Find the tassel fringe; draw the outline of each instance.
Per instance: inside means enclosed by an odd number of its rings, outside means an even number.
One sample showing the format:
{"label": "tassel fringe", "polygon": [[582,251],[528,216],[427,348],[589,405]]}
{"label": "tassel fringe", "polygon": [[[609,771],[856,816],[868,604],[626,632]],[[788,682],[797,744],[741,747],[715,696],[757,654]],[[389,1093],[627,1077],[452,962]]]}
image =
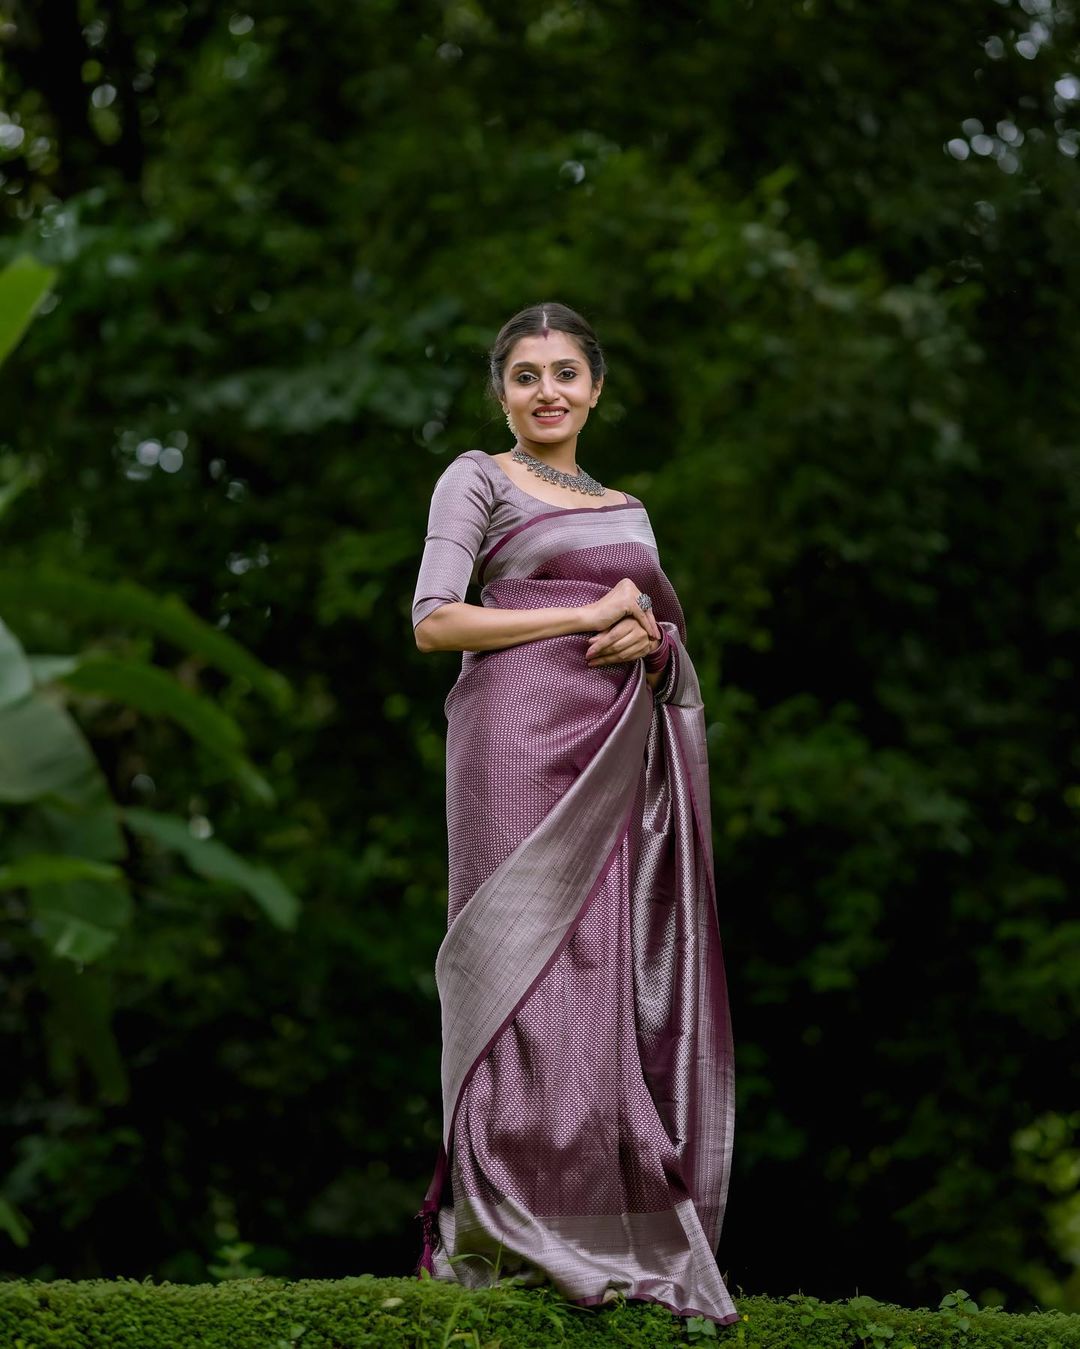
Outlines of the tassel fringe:
{"label": "tassel fringe", "polygon": [[414,1271],[415,1277],[422,1277],[421,1271],[426,1270],[429,1276],[434,1277],[433,1254],[442,1245],[438,1225],[438,1212],[448,1169],[447,1158],[445,1150],[441,1144],[433,1177],[421,1207],[415,1216],[422,1223],[423,1241],[423,1248]]}

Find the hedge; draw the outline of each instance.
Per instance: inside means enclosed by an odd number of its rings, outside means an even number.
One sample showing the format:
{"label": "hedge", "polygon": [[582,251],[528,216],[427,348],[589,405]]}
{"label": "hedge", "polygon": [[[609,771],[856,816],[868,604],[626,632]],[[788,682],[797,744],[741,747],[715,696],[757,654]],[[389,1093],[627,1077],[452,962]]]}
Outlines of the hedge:
{"label": "hedge", "polygon": [[946,1295],[937,1309],[908,1309],[863,1296],[832,1304],[798,1292],[780,1300],[756,1295],[736,1299],[741,1320],[724,1327],[698,1317],[678,1318],[656,1303],[623,1301],[587,1310],[565,1302],[552,1288],[523,1288],[510,1281],[489,1290],[471,1291],[439,1281],[362,1275],[338,1280],[232,1279],[216,1284],[155,1284],[152,1280],[14,1281],[0,1285],[0,1343],[7,1349],[243,1349],[536,1349],[540,1346],[629,1346],[644,1349],[674,1345],[728,1345],[756,1349],[932,1349],[964,1345],[979,1349],[1080,1349],[1080,1316],[1051,1311],[1022,1314],[978,1308],[962,1289]]}

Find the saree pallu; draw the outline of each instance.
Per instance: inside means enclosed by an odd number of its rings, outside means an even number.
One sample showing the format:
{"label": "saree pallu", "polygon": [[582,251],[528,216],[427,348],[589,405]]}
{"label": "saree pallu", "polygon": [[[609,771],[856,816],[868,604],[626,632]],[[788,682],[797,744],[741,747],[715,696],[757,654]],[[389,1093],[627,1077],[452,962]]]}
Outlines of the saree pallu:
{"label": "saree pallu", "polygon": [[442,1083],[444,1133],[434,1176],[421,1210],[426,1242],[417,1269],[475,1288],[512,1275],[519,1284],[551,1282],[569,1299],[586,1306],[610,1299],[612,1290],[725,1324],[739,1318],[715,1260],[728,1189],[734,1121],[733,1046],[714,885],[704,713],[679,601],[661,567],[645,507],[632,505],[580,520],[585,508],[539,514],[501,537],[478,563],[483,605],[519,609],[590,604],[627,576],[652,596],[654,617],[673,639],[669,663],[655,691],[648,686],[641,660],[587,668],[588,633],[563,635],[484,652],[463,652],[461,673],[447,698],[448,929],[435,961],[443,1024]]}

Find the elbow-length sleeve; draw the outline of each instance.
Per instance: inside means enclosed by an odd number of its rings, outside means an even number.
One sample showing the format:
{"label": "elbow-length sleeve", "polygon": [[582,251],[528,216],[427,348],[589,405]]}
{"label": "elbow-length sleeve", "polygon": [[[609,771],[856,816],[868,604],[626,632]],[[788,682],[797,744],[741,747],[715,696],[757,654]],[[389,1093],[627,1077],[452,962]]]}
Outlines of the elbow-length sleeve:
{"label": "elbow-length sleeve", "polygon": [[489,527],[493,502],[492,485],[480,465],[466,453],[452,461],[438,478],[433,489],[423,550],[412,606],[412,625],[414,629],[423,618],[443,604],[463,601],[484,539]]}

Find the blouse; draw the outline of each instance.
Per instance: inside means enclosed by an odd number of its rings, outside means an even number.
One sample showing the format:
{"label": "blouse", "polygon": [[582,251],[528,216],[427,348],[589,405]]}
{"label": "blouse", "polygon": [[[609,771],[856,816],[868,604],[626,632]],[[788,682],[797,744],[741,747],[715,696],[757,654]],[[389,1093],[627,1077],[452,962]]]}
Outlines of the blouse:
{"label": "blouse", "polygon": [[[433,487],[423,550],[411,610],[413,628],[438,607],[449,602],[464,602],[469,585],[478,583],[478,561],[504,534],[535,515],[561,509],[520,489],[486,452],[471,449],[460,454],[446,466]],[[658,657],[666,658],[669,641],[665,635],[665,641],[647,662],[650,669]],[[643,504],[631,494],[623,492],[627,503]]]}

